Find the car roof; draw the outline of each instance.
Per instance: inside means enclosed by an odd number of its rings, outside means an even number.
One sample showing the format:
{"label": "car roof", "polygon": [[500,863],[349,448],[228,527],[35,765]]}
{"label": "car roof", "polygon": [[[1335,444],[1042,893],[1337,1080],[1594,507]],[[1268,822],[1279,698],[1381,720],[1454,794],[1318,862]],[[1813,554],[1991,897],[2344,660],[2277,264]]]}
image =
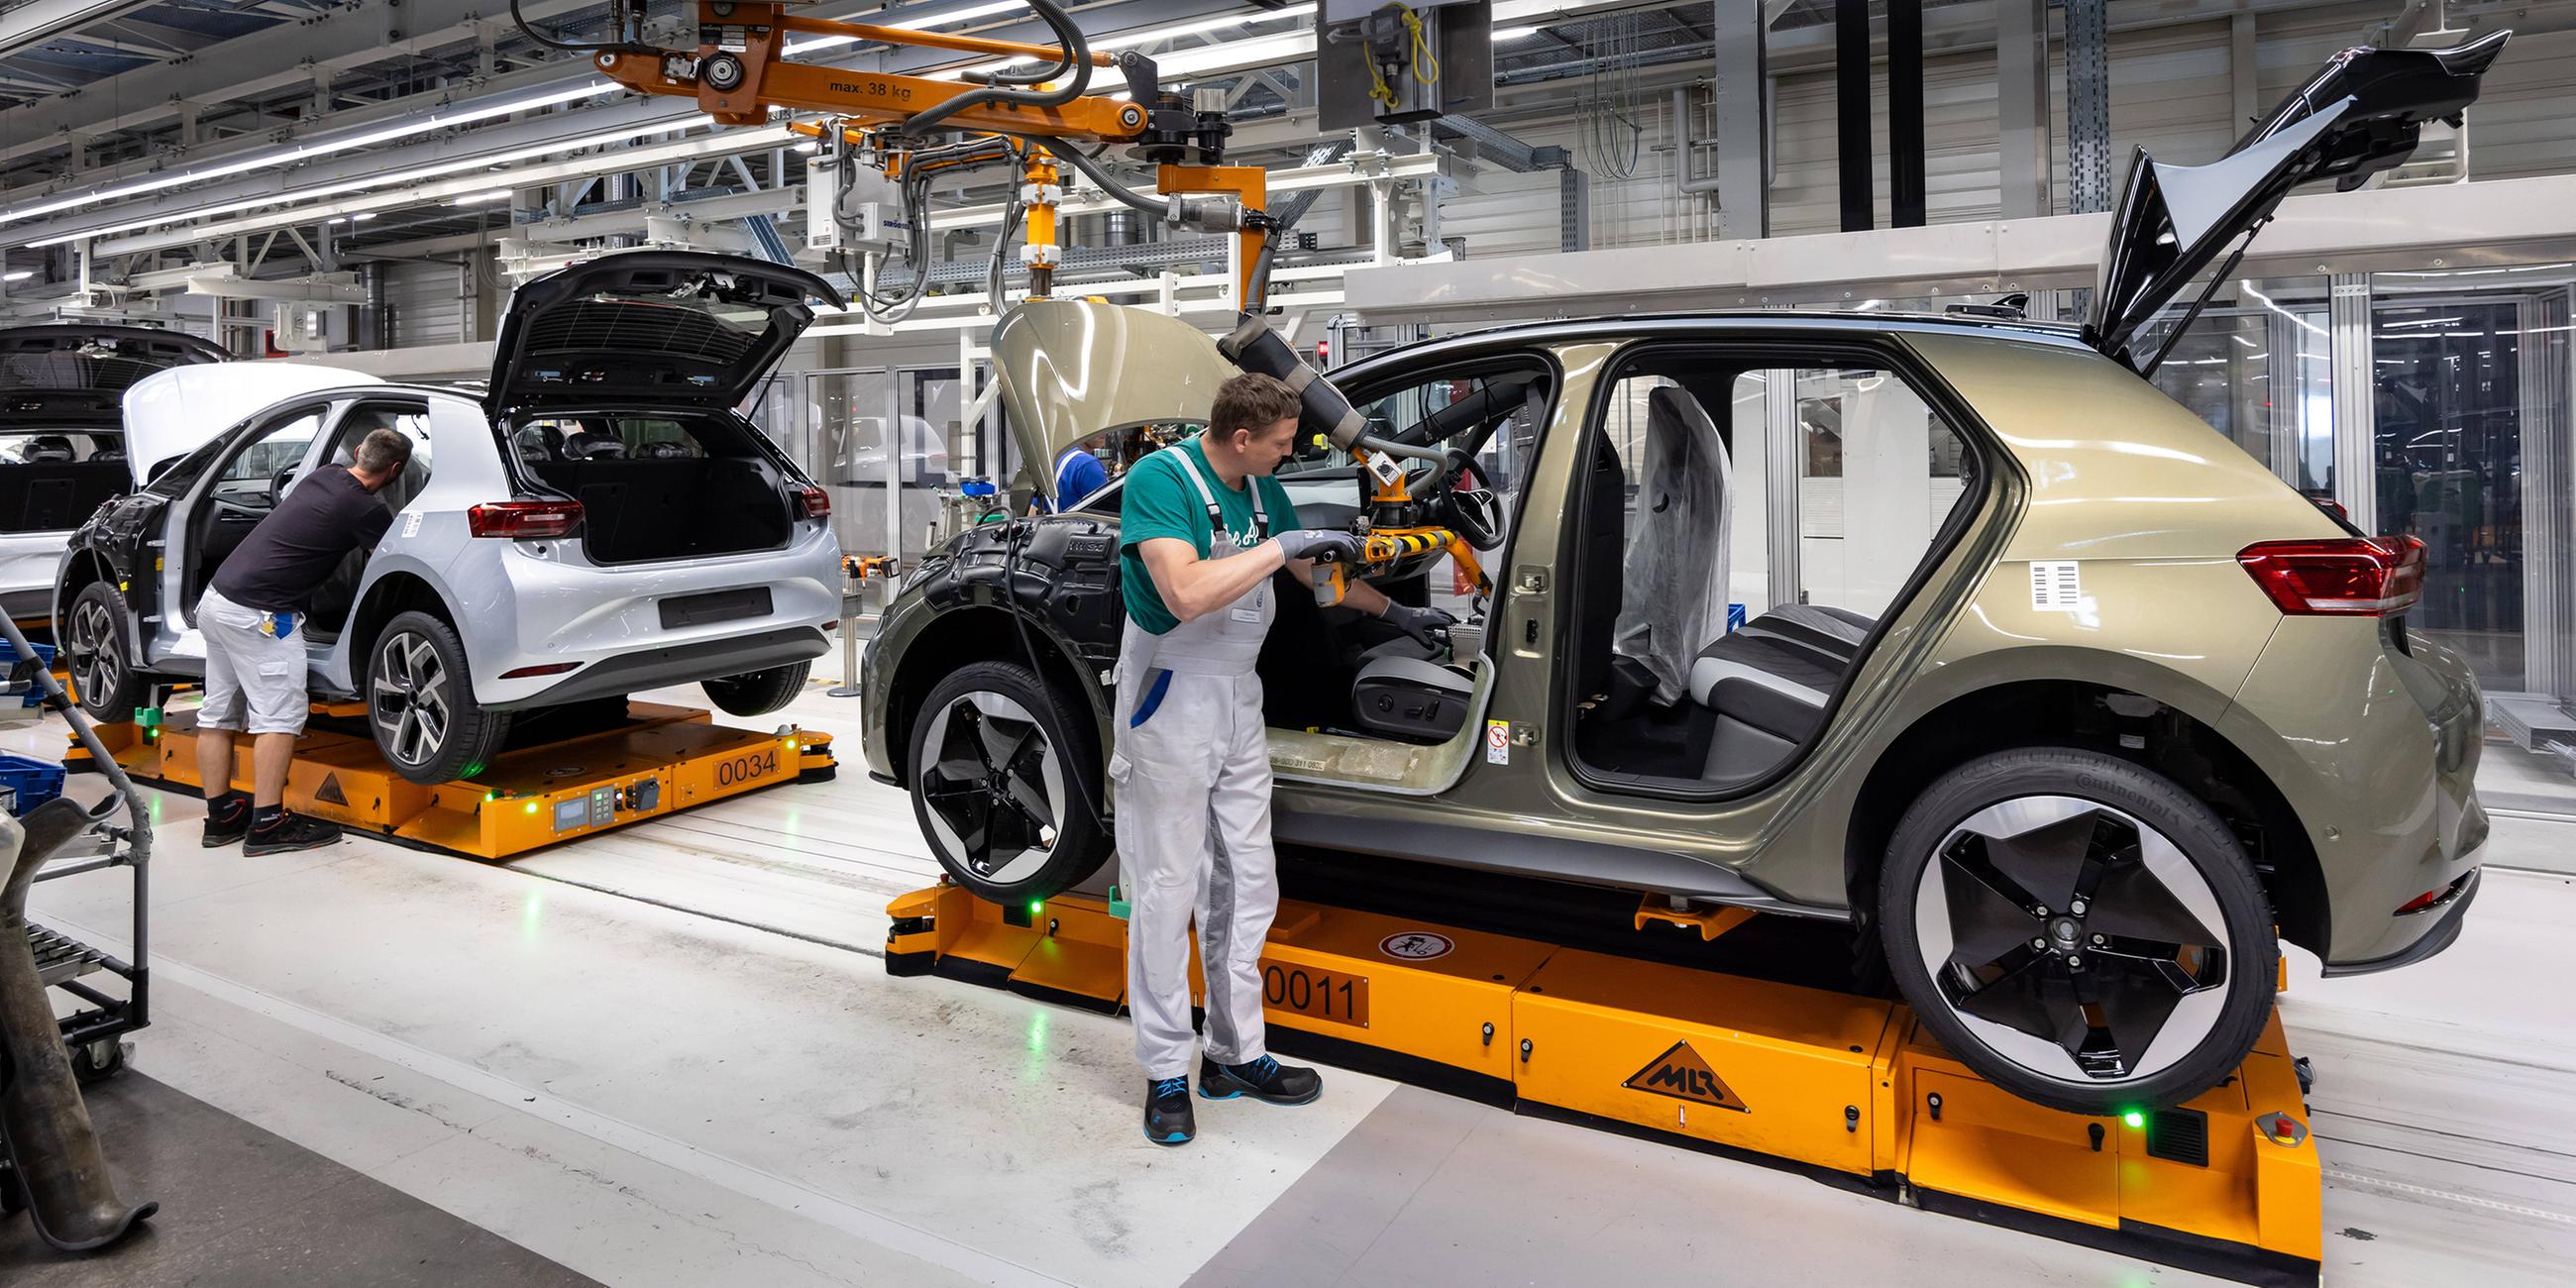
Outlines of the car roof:
{"label": "car roof", "polygon": [[1399,346],[1351,363],[1352,368],[1397,356],[1472,356],[1484,350],[1552,344],[1670,339],[1712,339],[1789,332],[1862,335],[1895,332],[1967,334],[2045,346],[2093,351],[2075,325],[1986,316],[1876,311],[1749,309],[1684,313],[1607,315],[1507,324]]}

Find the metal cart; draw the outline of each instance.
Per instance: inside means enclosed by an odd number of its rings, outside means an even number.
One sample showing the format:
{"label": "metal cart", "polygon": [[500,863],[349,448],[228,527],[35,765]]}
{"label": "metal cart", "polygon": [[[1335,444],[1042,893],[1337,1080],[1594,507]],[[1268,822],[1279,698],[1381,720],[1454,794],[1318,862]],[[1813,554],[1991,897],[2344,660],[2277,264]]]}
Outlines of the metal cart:
{"label": "metal cart", "polygon": [[[125,960],[41,926],[30,924],[30,944],[42,981],[78,1000],[80,1008],[60,1021],[75,1073],[85,1084],[110,1076],[124,1065],[123,1036],[149,1024],[148,945],[148,877],[152,832],[148,802],[98,737],[91,721],[68,696],[13,621],[0,614],[0,638],[6,638],[19,660],[0,680],[0,711],[19,712],[28,694],[37,696],[36,711],[59,711],[112,786],[112,796],[93,809],[89,833],[60,852],[35,880],[48,881],[110,868],[127,868],[131,876],[130,960]],[[126,984],[122,998],[103,989],[101,975],[120,977]]]}

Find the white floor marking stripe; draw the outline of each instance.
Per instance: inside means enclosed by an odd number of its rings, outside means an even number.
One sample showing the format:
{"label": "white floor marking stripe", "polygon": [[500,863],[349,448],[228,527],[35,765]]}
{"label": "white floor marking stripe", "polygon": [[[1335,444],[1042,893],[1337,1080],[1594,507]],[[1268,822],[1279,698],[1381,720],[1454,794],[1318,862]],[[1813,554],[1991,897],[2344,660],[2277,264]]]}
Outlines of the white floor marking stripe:
{"label": "white floor marking stripe", "polygon": [[[164,958],[149,964],[153,974],[318,1037],[335,1042],[509,1108],[547,1120],[591,1138],[781,1210],[811,1217],[835,1228],[951,1271],[998,1285],[1063,1285],[1067,1282],[782,1177],[500,1077],[483,1070],[198,968]],[[128,947],[122,941],[58,918],[47,918],[47,925],[104,951],[124,955]]]}
{"label": "white floor marking stripe", "polygon": [[2466,1194],[2335,1169],[2321,1169],[2325,1179],[2351,1185],[2426,1198],[2448,1203],[2520,1216],[2566,1226],[2576,1226],[2576,1217],[2569,1214],[2505,1203]]}

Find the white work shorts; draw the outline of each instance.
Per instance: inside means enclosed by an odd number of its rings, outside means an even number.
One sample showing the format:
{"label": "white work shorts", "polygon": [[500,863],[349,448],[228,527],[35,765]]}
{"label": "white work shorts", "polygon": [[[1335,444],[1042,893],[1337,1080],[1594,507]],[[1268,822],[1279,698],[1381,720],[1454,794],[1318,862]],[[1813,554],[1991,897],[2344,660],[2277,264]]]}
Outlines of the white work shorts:
{"label": "white work shorts", "polygon": [[237,605],[209,587],[198,604],[197,621],[206,645],[205,699],[198,717],[199,727],[262,734],[301,734],[308,714],[306,646],[300,632],[302,617],[297,617],[298,632],[282,638],[262,628],[275,614]]}

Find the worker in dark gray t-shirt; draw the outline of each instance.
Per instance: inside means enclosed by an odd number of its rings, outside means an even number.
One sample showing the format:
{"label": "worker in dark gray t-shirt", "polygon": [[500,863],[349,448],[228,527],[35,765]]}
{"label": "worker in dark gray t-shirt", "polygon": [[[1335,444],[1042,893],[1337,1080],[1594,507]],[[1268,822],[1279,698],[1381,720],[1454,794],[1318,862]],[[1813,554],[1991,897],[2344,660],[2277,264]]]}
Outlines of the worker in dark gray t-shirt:
{"label": "worker in dark gray t-shirt", "polygon": [[[287,813],[282,802],[294,751],[308,711],[306,641],[299,633],[315,593],[352,551],[371,551],[389,529],[392,514],[376,494],[401,474],[411,455],[411,441],[390,428],[377,428],[358,445],[351,466],[324,468],[290,491],[223,562],[198,604],[197,623],[206,644],[205,701],[197,716],[197,762],[208,811],[202,842],[209,849],[241,839],[249,856],[316,848],[339,839],[337,825]],[[235,789],[234,738],[245,731],[253,738],[251,793]]]}

